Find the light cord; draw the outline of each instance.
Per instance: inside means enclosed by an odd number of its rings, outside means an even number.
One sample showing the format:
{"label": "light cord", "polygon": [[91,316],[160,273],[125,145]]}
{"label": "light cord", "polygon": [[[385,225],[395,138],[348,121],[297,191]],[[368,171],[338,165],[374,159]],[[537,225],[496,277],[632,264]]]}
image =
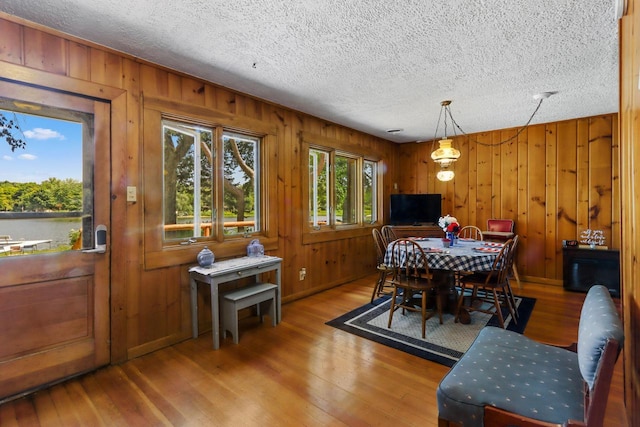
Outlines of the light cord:
{"label": "light cord", "polygon": [[[472,141],[479,145],[486,146],[500,146],[509,142],[517,138],[530,124],[534,117],[537,113],[544,99],[542,97],[539,101],[537,106],[524,126],[519,129],[516,134],[509,138],[505,140],[498,143],[487,143],[481,142],[475,139]],[[453,117],[450,110],[449,106],[445,106],[445,108],[448,113],[451,120],[455,127],[465,136],[469,136],[458,124]],[[446,122],[446,116],[445,118],[445,124]]]}

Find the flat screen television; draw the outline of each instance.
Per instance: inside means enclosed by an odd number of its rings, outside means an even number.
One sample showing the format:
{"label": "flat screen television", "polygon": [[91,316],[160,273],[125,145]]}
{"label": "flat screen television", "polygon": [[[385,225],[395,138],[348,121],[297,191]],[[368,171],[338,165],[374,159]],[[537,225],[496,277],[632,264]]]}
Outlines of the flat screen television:
{"label": "flat screen television", "polygon": [[441,194],[392,194],[390,202],[390,221],[391,225],[422,225],[437,224],[441,214]]}

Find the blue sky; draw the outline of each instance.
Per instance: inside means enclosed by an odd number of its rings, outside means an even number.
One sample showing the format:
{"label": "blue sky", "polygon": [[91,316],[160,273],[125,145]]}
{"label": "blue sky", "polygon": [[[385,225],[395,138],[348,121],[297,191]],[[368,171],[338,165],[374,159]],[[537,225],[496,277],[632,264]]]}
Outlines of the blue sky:
{"label": "blue sky", "polygon": [[[26,149],[19,148],[12,152],[10,147],[4,138],[0,139],[0,181],[23,182],[34,182],[39,183],[53,177],[61,179],[71,178],[82,182],[82,125],[78,123],[16,113],[15,118],[13,113],[0,109],[0,113],[4,114],[6,118],[18,121],[26,142]],[[13,134],[17,137],[23,137],[18,133]]]}

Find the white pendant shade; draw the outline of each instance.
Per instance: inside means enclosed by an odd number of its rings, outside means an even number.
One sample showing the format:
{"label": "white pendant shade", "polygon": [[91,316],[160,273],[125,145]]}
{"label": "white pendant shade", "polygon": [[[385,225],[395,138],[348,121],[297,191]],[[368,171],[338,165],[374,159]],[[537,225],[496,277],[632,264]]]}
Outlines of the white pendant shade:
{"label": "white pendant shade", "polygon": [[455,176],[455,175],[454,171],[450,170],[441,170],[436,174],[437,179],[444,182],[452,180]]}
{"label": "white pendant shade", "polygon": [[448,167],[452,163],[456,161],[460,156],[460,151],[452,147],[452,139],[443,139],[439,141],[439,148],[431,153],[431,157],[435,162],[440,164],[443,167]]}

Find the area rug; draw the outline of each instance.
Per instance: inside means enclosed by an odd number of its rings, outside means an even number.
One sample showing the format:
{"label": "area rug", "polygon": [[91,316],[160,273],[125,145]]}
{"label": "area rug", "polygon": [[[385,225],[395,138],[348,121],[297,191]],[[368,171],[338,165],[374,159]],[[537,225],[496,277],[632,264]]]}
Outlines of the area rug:
{"label": "area rug", "polygon": [[[482,328],[486,326],[498,326],[498,317],[475,311],[471,313],[471,324],[455,323],[453,314],[443,314],[443,324],[440,324],[437,314],[426,322],[426,339],[421,339],[420,312],[407,312],[403,315],[401,310],[395,311],[391,328],[387,328],[390,303],[390,296],[383,296],[375,301],[358,308],[326,323],[328,325],[406,352],[447,366],[452,366],[468,349]],[[507,310],[503,311],[506,329],[520,333],[523,333],[536,301],[532,298],[515,296],[518,315],[516,324]]]}

